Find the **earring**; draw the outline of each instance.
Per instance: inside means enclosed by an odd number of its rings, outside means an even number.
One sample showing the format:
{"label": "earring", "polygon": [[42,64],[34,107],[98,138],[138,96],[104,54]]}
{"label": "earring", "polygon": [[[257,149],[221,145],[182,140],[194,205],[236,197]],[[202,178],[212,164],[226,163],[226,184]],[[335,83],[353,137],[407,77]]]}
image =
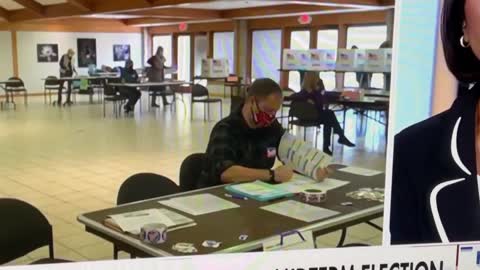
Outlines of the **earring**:
{"label": "earring", "polygon": [[470,45],[468,42],[465,42],[464,35],[462,35],[460,39],[460,43],[463,48],[467,48],[471,46]]}

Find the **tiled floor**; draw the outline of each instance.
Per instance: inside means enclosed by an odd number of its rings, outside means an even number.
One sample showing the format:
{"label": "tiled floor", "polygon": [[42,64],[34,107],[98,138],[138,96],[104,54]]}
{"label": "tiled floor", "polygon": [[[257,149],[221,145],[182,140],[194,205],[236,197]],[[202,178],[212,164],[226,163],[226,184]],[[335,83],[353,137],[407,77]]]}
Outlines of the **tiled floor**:
{"label": "tiled floor", "polygon": [[[134,117],[115,119],[111,114],[103,118],[101,105],[91,105],[83,102],[72,107],[61,109],[43,104],[43,98],[31,98],[28,108],[19,105],[16,111],[8,110],[0,111],[0,197],[14,197],[27,201],[40,209],[48,218],[54,228],[55,250],[56,257],[76,261],[112,259],[112,245],[101,239],[85,232],[81,224],[76,221],[77,214],[114,206],[119,185],[130,175],[141,172],[152,172],[162,174],[178,182],[180,162],[192,152],[204,152],[210,131],[215,122],[204,122],[200,105],[195,112],[197,120],[190,121],[189,106],[185,107],[179,102],[176,113],[162,108],[150,111],[144,108],[142,114],[137,111]],[[355,149],[344,149],[337,144],[335,148],[335,162],[383,170],[385,165],[385,144],[384,127],[372,121],[362,123],[352,113],[347,119],[347,136],[358,144]],[[363,242],[373,244],[381,244],[381,233],[367,225],[358,225],[349,230],[347,242]],[[25,264],[48,255],[47,249],[43,248],[13,262],[10,264]],[[334,247],[338,241],[339,233],[334,233],[318,238],[317,243],[318,247]],[[212,119],[218,120],[218,115],[213,115],[216,110],[212,108]],[[225,102],[224,112],[229,111],[229,103]],[[374,221],[381,225],[382,219]],[[309,133],[309,138],[313,138],[313,133]],[[127,257],[124,253],[121,257]]]}

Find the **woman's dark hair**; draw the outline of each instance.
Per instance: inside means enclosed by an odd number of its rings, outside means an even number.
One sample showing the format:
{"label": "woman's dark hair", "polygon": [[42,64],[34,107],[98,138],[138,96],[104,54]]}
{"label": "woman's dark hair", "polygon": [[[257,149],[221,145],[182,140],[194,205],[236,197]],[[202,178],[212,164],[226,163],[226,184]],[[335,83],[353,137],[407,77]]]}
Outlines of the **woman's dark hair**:
{"label": "woman's dark hair", "polygon": [[460,43],[460,39],[463,35],[463,24],[465,20],[465,0],[444,0],[442,19],[442,30],[441,30],[443,46],[447,65],[450,70],[459,81],[468,83],[480,81],[480,62],[473,52],[471,48],[463,48]]}

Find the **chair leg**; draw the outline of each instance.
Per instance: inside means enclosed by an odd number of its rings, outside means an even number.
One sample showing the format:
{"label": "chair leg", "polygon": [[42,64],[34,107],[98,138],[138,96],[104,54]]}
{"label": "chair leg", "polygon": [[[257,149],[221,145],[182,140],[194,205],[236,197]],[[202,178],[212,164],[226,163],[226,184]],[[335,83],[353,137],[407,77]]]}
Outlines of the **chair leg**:
{"label": "chair leg", "polygon": [[28,105],[28,101],[27,103],[28,99],[28,95],[26,91],[24,93],[24,105],[27,106]]}
{"label": "chair leg", "polygon": [[118,253],[119,251],[116,245],[114,243],[113,248],[113,258],[114,260],[118,260]]}
{"label": "chair leg", "polygon": [[304,141],[306,141],[306,135],[307,131],[306,133],[307,129],[308,128],[304,127]]}
{"label": "chair leg", "polygon": [[204,103],[204,121],[206,121],[206,103]]}
{"label": "chair leg", "polygon": [[220,105],[220,120],[223,119],[223,103],[221,100]]}
{"label": "chair leg", "polygon": [[53,240],[51,240],[51,243],[49,245],[49,257],[52,261],[54,258],[54,247]]}

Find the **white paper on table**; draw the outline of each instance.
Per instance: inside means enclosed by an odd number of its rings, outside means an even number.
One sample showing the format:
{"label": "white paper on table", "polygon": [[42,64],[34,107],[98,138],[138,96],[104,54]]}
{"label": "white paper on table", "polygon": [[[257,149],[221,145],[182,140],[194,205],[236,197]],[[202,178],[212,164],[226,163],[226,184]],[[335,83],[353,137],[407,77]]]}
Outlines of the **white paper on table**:
{"label": "white paper on table", "polygon": [[324,219],[339,214],[339,212],[334,211],[327,209],[292,200],[287,200],[289,201],[285,201],[263,207],[261,209],[281,215],[285,216],[306,222],[312,222],[318,220]]}
{"label": "white paper on table", "polygon": [[298,177],[294,177],[291,181],[284,183],[276,185],[275,187],[288,191],[292,193],[299,193],[305,190],[310,189],[318,189],[323,191],[327,191],[335,189],[343,186],[349,184],[349,182],[331,178],[327,178],[320,182],[312,179],[309,179],[303,176]]}
{"label": "white paper on table", "polygon": [[195,216],[200,215],[221,211],[240,207],[239,205],[213,195],[209,194],[197,194],[199,195],[186,196],[173,198],[168,200],[159,201],[159,203],[167,206],[181,211]]}
{"label": "white paper on table", "polygon": [[283,245],[281,245],[281,236],[279,235],[269,239],[262,243],[264,252],[265,251],[290,250],[311,249],[315,248],[314,240],[312,231],[306,231],[301,233],[303,237],[304,237],[305,241],[296,233],[283,237]]}
{"label": "white paper on table", "polygon": [[340,171],[353,174],[365,176],[374,176],[379,174],[383,172],[375,170],[374,170],[356,167],[349,166],[344,168],[337,170]]}
{"label": "white paper on table", "polygon": [[131,233],[136,234],[140,233],[141,227],[147,224],[158,223],[164,224],[168,227],[174,226],[175,224],[172,220],[159,209],[146,209],[148,210],[143,210],[114,215],[109,216],[123,231]]}

